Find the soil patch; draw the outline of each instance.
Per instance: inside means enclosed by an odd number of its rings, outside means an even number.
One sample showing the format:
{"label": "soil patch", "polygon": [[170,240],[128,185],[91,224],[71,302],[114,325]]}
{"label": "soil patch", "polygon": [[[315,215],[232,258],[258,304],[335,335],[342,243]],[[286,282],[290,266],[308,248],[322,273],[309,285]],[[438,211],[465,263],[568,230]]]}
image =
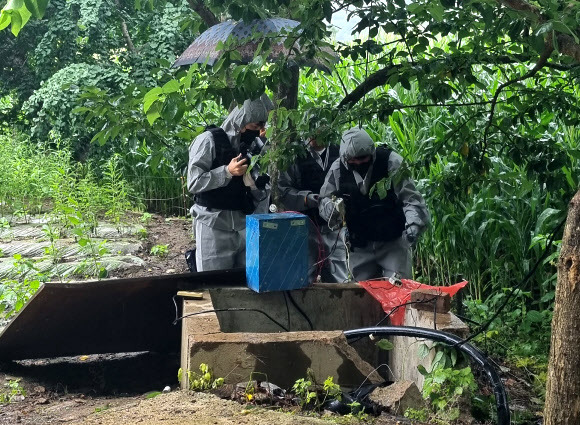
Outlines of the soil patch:
{"label": "soil patch", "polygon": [[[143,242],[142,250],[135,254],[145,261],[145,267],[128,270],[119,270],[111,273],[109,277],[129,277],[152,276],[168,274],[189,272],[187,266],[185,259],[185,252],[194,247],[192,228],[192,220],[178,217],[165,218],[154,214],[146,225],[147,235]],[[167,245],[167,255],[155,255],[151,254],[151,249],[157,245]]]}

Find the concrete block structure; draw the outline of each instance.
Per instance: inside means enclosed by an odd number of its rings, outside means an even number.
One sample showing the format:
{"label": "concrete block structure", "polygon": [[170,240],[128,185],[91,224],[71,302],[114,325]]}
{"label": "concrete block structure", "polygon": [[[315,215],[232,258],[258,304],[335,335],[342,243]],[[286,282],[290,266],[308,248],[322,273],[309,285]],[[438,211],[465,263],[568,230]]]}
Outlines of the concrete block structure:
{"label": "concrete block structure", "polygon": [[[211,310],[220,310],[187,317],[183,320],[182,335],[181,366],[183,370],[197,370],[200,363],[205,363],[214,369],[214,376],[226,378],[226,382],[235,383],[250,380],[253,371],[267,375],[267,380],[277,385],[288,388],[299,378],[306,378],[306,370],[310,368],[321,383],[329,376],[333,376],[335,382],[346,388],[360,385],[368,375],[371,382],[408,380],[415,382],[418,388],[422,388],[423,378],[416,368],[421,363],[429,370],[434,352],[422,360],[418,355],[418,346],[422,341],[415,338],[399,337],[390,338],[395,347],[390,351],[378,350],[375,339],[363,338],[349,346],[342,335],[343,330],[375,326],[386,316],[379,303],[357,284],[317,284],[301,290],[258,294],[247,288],[223,288],[210,290],[206,300],[184,300],[184,315]],[[404,326],[415,326],[433,329],[435,325],[433,311],[422,311],[407,307]],[[439,313],[435,316],[437,329],[461,335],[467,334],[467,327],[451,313]],[[184,379],[182,389],[189,385]]]}

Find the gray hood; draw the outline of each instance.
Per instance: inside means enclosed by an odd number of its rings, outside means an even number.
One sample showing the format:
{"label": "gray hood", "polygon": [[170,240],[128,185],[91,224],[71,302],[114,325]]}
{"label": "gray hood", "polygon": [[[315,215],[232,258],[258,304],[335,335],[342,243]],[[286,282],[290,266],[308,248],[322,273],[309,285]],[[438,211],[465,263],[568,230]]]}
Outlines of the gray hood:
{"label": "gray hood", "polygon": [[266,94],[262,94],[258,99],[252,100],[248,99],[240,106],[235,107],[224,121],[221,127],[226,133],[230,139],[232,145],[237,146],[239,142],[239,138],[240,130],[250,123],[258,122],[262,121],[267,122],[269,113],[274,107],[273,103]]}
{"label": "gray hood", "polygon": [[363,156],[371,155],[373,163],[376,157],[376,149],[373,141],[366,131],[358,127],[354,127],[346,131],[342,134],[340,146],[340,159],[347,169],[350,169],[349,165],[347,161],[353,158]]}

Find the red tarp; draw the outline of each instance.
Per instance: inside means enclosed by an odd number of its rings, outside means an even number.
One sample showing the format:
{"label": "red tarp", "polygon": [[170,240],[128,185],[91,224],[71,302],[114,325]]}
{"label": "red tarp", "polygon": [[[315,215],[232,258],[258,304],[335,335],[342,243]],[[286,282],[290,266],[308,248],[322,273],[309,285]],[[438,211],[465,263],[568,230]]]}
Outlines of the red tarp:
{"label": "red tarp", "polygon": [[[433,289],[453,296],[462,288],[466,286],[468,282],[464,281],[450,286],[433,286],[427,285],[408,279],[402,279],[393,284],[388,280],[372,280],[359,282],[359,284],[367,290],[375,299],[381,303],[383,309],[389,316],[392,325],[402,325],[404,320],[405,308],[405,304],[410,301],[412,291],[418,289]],[[400,287],[397,282],[401,282]]]}

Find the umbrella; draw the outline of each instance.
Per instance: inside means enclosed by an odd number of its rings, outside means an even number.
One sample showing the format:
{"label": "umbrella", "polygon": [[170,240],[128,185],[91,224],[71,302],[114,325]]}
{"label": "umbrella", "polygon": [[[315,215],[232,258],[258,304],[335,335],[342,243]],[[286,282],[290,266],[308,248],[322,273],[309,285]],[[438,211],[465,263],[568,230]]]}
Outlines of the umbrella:
{"label": "umbrella", "polygon": [[[200,35],[181,55],[174,63],[173,67],[188,65],[195,63],[214,65],[224,51],[215,49],[219,42],[225,43],[230,37],[239,40],[244,40],[256,33],[265,35],[291,31],[299,25],[298,21],[282,18],[267,18],[253,20],[249,22],[229,20],[211,27]],[[252,61],[260,40],[254,40],[236,47],[242,58],[242,63],[248,63]],[[288,49],[284,47],[283,40],[272,45],[269,59],[275,59],[281,55],[288,55]],[[306,65],[315,66],[328,71],[328,67],[319,59],[315,58],[302,63]],[[330,49],[324,49],[324,51],[336,57]],[[289,57],[295,56],[291,53]]]}

